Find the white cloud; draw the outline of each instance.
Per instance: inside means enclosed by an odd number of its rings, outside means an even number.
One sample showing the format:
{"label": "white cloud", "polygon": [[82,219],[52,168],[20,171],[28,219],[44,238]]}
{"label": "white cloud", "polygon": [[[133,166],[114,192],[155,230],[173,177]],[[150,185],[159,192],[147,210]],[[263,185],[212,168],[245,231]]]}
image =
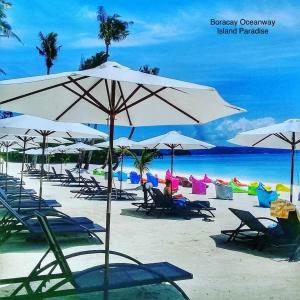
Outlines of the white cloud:
{"label": "white cloud", "polygon": [[97,18],[97,13],[95,9],[93,8],[91,8],[87,6],[84,6],[78,11],[77,16],[80,18],[82,18],[90,20],[96,20]]}
{"label": "white cloud", "polygon": [[220,132],[225,132],[223,133],[228,134],[232,135],[232,134],[258,128],[270,125],[275,124],[275,120],[271,117],[260,118],[256,119],[250,120],[244,117],[242,117],[236,121],[230,120],[225,120],[217,126],[216,130]]}
{"label": "white cloud", "polygon": [[[134,23],[131,28],[131,33],[125,40],[118,43],[113,43],[111,47],[134,47],[148,45],[153,45],[173,41],[185,40],[191,38],[195,38],[195,34],[197,34],[204,29],[199,26],[200,21],[207,23],[207,17],[205,17],[196,10],[190,10],[188,9],[184,11],[179,11],[171,17],[167,17],[159,22],[149,22],[129,16],[123,18],[127,20],[133,20]],[[76,48],[93,48],[99,46],[99,40],[94,36],[80,37],[73,43],[69,46]],[[84,9],[82,9],[80,13],[88,17],[92,17],[91,11]]]}

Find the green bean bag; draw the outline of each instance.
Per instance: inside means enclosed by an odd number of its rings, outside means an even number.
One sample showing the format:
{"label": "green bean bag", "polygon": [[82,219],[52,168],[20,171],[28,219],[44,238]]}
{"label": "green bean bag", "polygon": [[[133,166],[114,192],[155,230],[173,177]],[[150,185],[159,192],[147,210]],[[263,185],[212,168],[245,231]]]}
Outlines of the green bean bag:
{"label": "green bean bag", "polygon": [[233,193],[248,193],[248,187],[242,187],[237,185],[231,180],[228,185],[232,187]]}
{"label": "green bean bag", "polygon": [[93,169],[93,175],[102,176],[106,175],[105,174],[105,171],[101,169]]}
{"label": "green bean bag", "polygon": [[249,184],[248,187],[248,195],[251,195],[256,196],[257,194],[257,188],[259,185],[259,183],[257,182],[253,182]]}

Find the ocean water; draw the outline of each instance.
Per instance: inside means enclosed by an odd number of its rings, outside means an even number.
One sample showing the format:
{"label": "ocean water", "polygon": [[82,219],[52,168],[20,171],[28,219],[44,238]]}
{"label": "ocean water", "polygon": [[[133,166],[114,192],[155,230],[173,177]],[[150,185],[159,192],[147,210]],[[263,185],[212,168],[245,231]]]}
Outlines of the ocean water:
{"label": "ocean water", "polygon": [[[194,155],[189,155],[175,156],[174,161],[174,171],[176,175],[185,174],[201,175],[205,173],[214,178],[226,178],[237,177],[243,180],[269,182],[279,183],[277,182],[290,183],[290,165],[291,157],[289,153],[273,154],[240,154]],[[165,155],[162,159],[156,159],[151,162],[150,169],[164,171],[170,168],[170,156]],[[299,171],[297,167],[299,160],[296,155],[295,164],[295,175],[294,180],[295,184],[299,185]],[[133,159],[128,156],[124,160],[124,167],[133,167]]]}

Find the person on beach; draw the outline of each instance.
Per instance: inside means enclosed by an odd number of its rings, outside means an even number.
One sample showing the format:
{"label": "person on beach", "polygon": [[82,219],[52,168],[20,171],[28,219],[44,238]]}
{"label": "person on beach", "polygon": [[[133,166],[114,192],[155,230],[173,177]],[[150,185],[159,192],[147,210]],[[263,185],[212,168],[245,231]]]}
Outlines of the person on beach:
{"label": "person on beach", "polygon": [[174,191],[172,191],[171,186],[171,182],[168,178],[165,183],[164,191],[164,195],[167,196],[172,197],[174,193]]}

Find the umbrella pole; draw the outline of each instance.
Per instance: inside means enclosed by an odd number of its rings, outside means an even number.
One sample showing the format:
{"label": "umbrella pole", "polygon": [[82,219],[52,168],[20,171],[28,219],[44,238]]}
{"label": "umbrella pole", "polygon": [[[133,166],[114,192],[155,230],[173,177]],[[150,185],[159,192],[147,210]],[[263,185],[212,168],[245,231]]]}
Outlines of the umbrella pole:
{"label": "umbrella pole", "polygon": [[292,136],[292,146],[291,163],[291,179],[290,196],[290,201],[292,204],[293,200],[293,191],[294,175],[294,167],[295,151],[295,134],[293,131]]}
{"label": "umbrella pole", "polygon": [[174,158],[174,148],[172,145],[171,150],[171,196],[172,198],[173,191],[172,180],[173,176],[173,172]]}
{"label": "umbrella pole", "polygon": [[7,193],[8,180],[7,175],[8,177],[8,148],[9,146],[7,142],[6,147],[6,178],[5,189]]}
{"label": "umbrella pole", "polygon": [[40,177],[40,181],[39,196],[39,210],[41,210],[42,193],[43,177],[44,168],[45,156],[45,149],[46,139],[46,135],[43,135],[42,150],[42,156]]}
{"label": "umbrella pole", "polygon": [[63,153],[61,153],[61,163],[60,174],[62,174],[63,164]]}
{"label": "umbrella pole", "polygon": [[123,175],[122,176],[123,170],[123,147],[121,147],[121,178],[120,185],[119,198],[121,198],[122,189],[122,185]]}
{"label": "umbrella pole", "polygon": [[18,212],[20,211],[21,203],[22,188],[23,182],[23,177],[24,167],[25,159],[26,153],[25,155],[26,143],[27,141],[26,136],[23,141],[23,154],[22,159],[21,176],[19,192],[19,201]]}
{"label": "umbrella pole", "polygon": [[112,153],[113,149],[114,129],[114,125],[115,119],[114,115],[110,115],[109,130],[109,146],[108,169],[108,195],[107,199],[106,216],[106,224],[105,247],[105,259],[104,282],[104,299],[107,300],[109,297],[109,262],[110,240],[110,227],[111,211],[111,207],[112,185]]}

